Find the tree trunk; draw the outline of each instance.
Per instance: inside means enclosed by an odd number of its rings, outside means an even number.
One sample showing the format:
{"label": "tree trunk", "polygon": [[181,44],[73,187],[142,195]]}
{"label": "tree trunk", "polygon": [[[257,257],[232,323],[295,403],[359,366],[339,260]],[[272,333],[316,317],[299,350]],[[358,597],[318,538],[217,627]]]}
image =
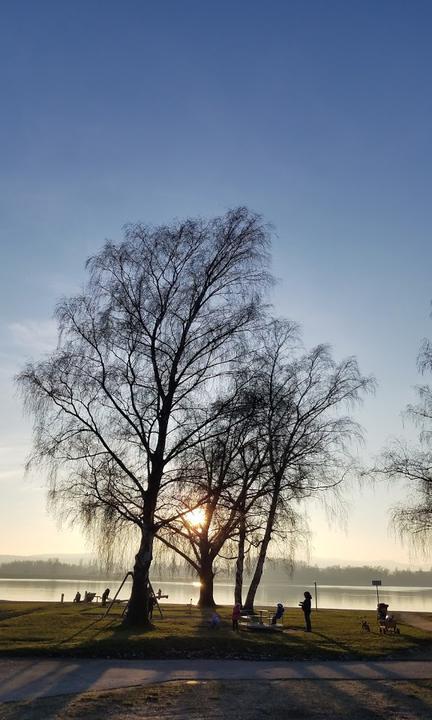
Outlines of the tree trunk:
{"label": "tree trunk", "polygon": [[235,585],[234,597],[235,603],[242,605],[243,574],[244,568],[245,549],[246,527],[244,514],[242,514],[240,519],[239,530],[238,553],[236,562]]}
{"label": "tree trunk", "polygon": [[152,553],[154,537],[150,530],[143,530],[140,547],[135,557],[133,576],[132,590],[125,619],[125,624],[129,625],[146,627],[151,625],[151,621],[149,618],[150,602],[149,579],[149,571],[152,559]]}
{"label": "tree trunk", "polygon": [[263,540],[262,540],[255,570],[250,584],[245,603],[245,610],[252,613],[254,606],[255,596],[262,577],[268,546],[270,542],[276,514],[277,504],[279,496],[279,483],[273,490],[272,499]]}
{"label": "tree trunk", "polygon": [[154,514],[163,471],[163,464],[162,460],[166,435],[167,419],[164,424],[160,423],[159,447],[152,460],[152,470],[149,476],[142,518],[142,531],[140,547],[135,557],[132,590],[125,619],[125,624],[129,625],[147,627],[151,626],[151,611],[149,581],[149,573],[152,560],[153,546],[155,536],[154,531]]}
{"label": "tree trunk", "polygon": [[199,574],[200,580],[200,594],[198,604],[199,607],[204,608],[213,608],[216,606],[213,595],[214,573],[211,559],[206,559],[202,566]]}

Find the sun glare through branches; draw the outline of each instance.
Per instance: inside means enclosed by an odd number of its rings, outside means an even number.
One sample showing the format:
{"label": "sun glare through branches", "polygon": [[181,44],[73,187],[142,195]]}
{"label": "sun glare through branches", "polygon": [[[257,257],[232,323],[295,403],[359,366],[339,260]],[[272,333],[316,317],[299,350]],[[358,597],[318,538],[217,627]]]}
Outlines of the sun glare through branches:
{"label": "sun glare through branches", "polygon": [[205,510],[199,507],[190,511],[185,517],[188,524],[195,528],[199,529],[204,524],[205,518]]}

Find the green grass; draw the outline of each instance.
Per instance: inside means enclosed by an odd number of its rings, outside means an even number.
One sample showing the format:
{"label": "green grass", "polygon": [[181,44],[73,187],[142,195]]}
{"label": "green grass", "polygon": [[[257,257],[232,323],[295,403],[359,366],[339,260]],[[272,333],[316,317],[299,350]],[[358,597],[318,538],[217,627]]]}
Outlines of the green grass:
{"label": "green grass", "polygon": [[[0,606],[0,654],[15,655],[59,655],[95,657],[154,658],[198,658],[289,659],[360,659],[414,657],[425,654],[430,645],[430,634],[408,625],[400,625],[401,635],[380,635],[378,629],[374,612],[321,610],[312,614],[313,633],[303,632],[302,613],[296,609],[287,609],[284,618],[285,633],[270,634],[245,632],[233,633],[230,620],[231,608],[223,607],[219,609],[223,622],[220,630],[211,630],[208,625],[209,613],[195,608],[190,613],[184,605],[164,605],[164,617],[154,616],[154,628],[145,631],[122,627],[120,609],[116,609],[106,618],[102,618],[102,610],[99,606],[49,603],[2,602]],[[371,627],[371,633],[362,633],[359,621],[367,617]]]}

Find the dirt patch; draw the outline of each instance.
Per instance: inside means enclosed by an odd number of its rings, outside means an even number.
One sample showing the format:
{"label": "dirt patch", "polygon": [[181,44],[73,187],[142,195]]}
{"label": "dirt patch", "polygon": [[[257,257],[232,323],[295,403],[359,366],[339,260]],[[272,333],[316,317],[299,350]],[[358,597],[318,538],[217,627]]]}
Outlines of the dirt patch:
{"label": "dirt patch", "polygon": [[230,717],[239,720],[264,720],[268,718],[298,720],[323,720],[330,717],[335,720],[404,720],[432,717],[432,681],[411,682],[405,681],[394,682],[380,681],[361,682],[357,681],[321,681],[297,680],[295,681],[251,682],[177,682],[142,688],[134,688],[106,693],[56,697],[25,703],[12,703],[0,705],[0,720],[115,720],[136,720],[140,718],[164,720],[225,720]]}

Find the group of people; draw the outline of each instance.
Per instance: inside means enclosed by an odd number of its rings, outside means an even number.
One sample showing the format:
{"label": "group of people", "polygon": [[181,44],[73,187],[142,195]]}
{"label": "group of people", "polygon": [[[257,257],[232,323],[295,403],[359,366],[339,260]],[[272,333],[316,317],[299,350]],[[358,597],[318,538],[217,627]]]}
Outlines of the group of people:
{"label": "group of people", "polygon": [[[86,602],[92,602],[96,594],[91,592],[85,591],[83,599],[81,599],[81,594],[78,590],[73,600],[74,603]],[[101,602],[102,606],[106,606],[108,600],[110,589],[106,588],[101,597]]]}
{"label": "group of people", "polygon": [[[308,591],[304,591],[304,599],[298,604],[302,609],[305,619],[306,631],[311,633],[311,606],[312,596]],[[240,603],[236,603],[233,608],[232,613],[232,629],[236,632],[239,628],[239,623],[242,613],[242,608]],[[271,624],[276,625],[278,621],[282,619],[285,609],[282,603],[278,603],[271,619]],[[153,609],[159,599],[169,596],[163,595],[161,589],[158,589],[157,593],[151,595],[150,616],[152,618]],[[210,627],[216,629],[220,627],[221,619],[218,613],[214,611],[210,619]],[[101,603],[104,607],[108,600],[110,589],[106,588],[101,597]],[[95,594],[86,591],[82,602],[88,602],[94,599]],[[81,594],[78,590],[75,596],[73,602],[77,603],[81,602]],[[190,602],[190,607],[192,607],[192,598]]]}
{"label": "group of people", "polygon": [[[299,603],[299,607],[301,607],[304,615],[306,629],[307,633],[312,631],[311,622],[311,610],[312,596],[308,591],[304,591],[304,599]],[[239,629],[239,623],[242,613],[242,608],[240,603],[236,603],[233,608],[232,613],[232,627],[235,632]],[[278,621],[282,619],[285,609],[282,603],[278,603],[274,614],[271,619],[271,624],[276,625]],[[210,623],[211,626],[216,628],[220,626],[220,616],[214,611]]]}
{"label": "group of people", "polygon": [[[168,598],[168,595],[162,594],[161,588],[158,588],[156,594],[152,593],[150,597],[150,601],[149,616],[151,619],[153,612],[154,608],[160,599]],[[85,591],[83,598],[78,590],[73,600],[74,603],[78,603],[85,602],[85,603],[92,602],[95,597],[98,598],[95,593]],[[102,606],[106,606],[108,600],[110,600],[109,596],[110,592],[110,588],[106,588],[100,597]]]}

